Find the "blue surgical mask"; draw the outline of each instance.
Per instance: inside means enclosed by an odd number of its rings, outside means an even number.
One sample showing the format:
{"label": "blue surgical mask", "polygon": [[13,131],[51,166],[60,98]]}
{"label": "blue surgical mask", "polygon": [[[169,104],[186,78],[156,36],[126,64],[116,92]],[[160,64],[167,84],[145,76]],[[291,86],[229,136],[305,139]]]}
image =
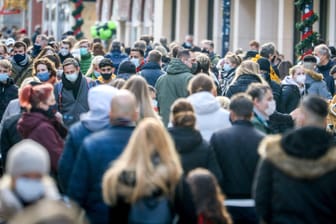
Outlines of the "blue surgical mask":
{"label": "blue surgical mask", "polygon": [[20,198],[24,200],[24,202],[29,203],[31,203],[38,200],[44,196],[45,192],[44,186],[43,185],[41,181],[39,180],[24,177],[20,177],[16,180],[15,189],[16,193],[18,194]]}
{"label": "blue surgical mask", "polygon": [[4,82],[8,80],[7,79],[9,78],[9,75],[6,73],[0,73],[0,82]]}
{"label": "blue surgical mask", "polygon": [[81,56],[89,54],[88,53],[88,49],[86,48],[80,48],[80,54]]}
{"label": "blue surgical mask", "polygon": [[94,74],[96,78],[100,77],[101,75],[98,71],[94,70]]}
{"label": "blue surgical mask", "polygon": [[73,83],[77,80],[78,76],[78,74],[76,73],[72,73],[74,74],[65,74],[65,78],[71,82]]}
{"label": "blue surgical mask", "polygon": [[36,75],[41,82],[45,82],[49,80],[50,78],[50,72],[46,71],[48,72],[41,72],[36,74],[38,75]]}
{"label": "blue surgical mask", "polygon": [[226,72],[230,71],[232,68],[229,64],[225,63],[223,67],[223,70]]}
{"label": "blue surgical mask", "polygon": [[129,60],[137,67],[140,65],[140,62],[138,58],[133,58]]}

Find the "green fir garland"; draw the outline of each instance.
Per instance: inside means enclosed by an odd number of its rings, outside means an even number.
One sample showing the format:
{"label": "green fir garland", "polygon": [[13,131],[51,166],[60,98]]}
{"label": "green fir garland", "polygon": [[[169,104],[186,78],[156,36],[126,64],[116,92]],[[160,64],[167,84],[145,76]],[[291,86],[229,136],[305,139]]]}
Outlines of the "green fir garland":
{"label": "green fir garland", "polygon": [[296,29],[300,31],[301,33],[301,41],[295,46],[296,52],[298,56],[302,57],[308,54],[311,54],[314,46],[318,41],[319,35],[318,33],[313,31],[312,27],[314,23],[318,20],[318,16],[313,10],[313,0],[299,0],[295,2],[295,4],[300,10],[302,14],[302,18],[301,16],[302,21],[297,23],[296,24]]}
{"label": "green fir garland", "polygon": [[73,27],[72,25],[72,29],[76,38],[77,39],[81,39],[84,35],[82,31],[81,32],[81,27],[84,23],[84,21],[82,17],[81,16],[81,12],[83,11],[84,7],[83,0],[70,0],[75,4],[75,8],[72,12],[72,15],[75,19],[75,23]]}

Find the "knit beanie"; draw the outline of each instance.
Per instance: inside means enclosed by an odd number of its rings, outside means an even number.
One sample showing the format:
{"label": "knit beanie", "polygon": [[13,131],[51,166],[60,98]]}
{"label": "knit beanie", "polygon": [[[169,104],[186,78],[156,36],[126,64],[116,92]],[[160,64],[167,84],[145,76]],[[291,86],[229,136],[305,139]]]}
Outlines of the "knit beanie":
{"label": "knit beanie", "polygon": [[131,74],[136,74],[136,68],[134,64],[130,61],[126,60],[127,61],[123,61],[119,66],[118,74],[122,74],[126,73]]}
{"label": "knit beanie", "polygon": [[29,139],[25,139],[14,145],[10,150],[8,154],[6,166],[6,172],[13,177],[32,172],[40,173],[44,175],[48,174],[50,169],[50,159],[49,155],[47,151],[43,146],[38,143],[34,141]]}

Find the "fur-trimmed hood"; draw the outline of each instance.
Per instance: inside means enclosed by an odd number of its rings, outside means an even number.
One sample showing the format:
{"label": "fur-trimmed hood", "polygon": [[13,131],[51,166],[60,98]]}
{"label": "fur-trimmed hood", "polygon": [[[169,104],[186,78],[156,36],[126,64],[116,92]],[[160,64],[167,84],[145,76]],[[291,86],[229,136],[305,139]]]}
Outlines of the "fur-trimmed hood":
{"label": "fur-trimmed hood", "polygon": [[324,77],[323,78],[323,74],[315,72],[316,71],[306,69],[305,71],[306,75],[310,76],[311,78],[317,81],[322,81]]}
{"label": "fur-trimmed hood", "polygon": [[[258,150],[261,158],[268,160],[276,167],[286,174],[296,178],[309,179],[317,178],[327,173],[336,169],[336,146],[332,144],[332,138],[324,144],[322,143],[319,144],[318,138],[322,136],[324,131],[327,138],[328,133],[321,129],[311,127],[309,128],[303,128],[292,132],[282,137],[279,135],[267,136],[261,143]],[[305,133],[310,131],[322,132],[314,139],[308,140],[307,138],[303,139]],[[316,141],[316,145],[309,144],[309,141]],[[308,141],[307,143],[300,144],[302,140]],[[293,139],[293,135],[296,139]],[[302,156],[299,155],[300,152]]]}

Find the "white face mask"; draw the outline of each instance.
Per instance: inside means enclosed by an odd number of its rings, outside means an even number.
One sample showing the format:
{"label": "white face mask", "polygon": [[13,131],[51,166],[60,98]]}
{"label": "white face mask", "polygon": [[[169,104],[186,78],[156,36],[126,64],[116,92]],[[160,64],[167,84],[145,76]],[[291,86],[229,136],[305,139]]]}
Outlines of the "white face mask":
{"label": "white face mask", "polygon": [[275,100],[270,100],[272,101],[268,101],[268,106],[266,110],[265,111],[266,115],[269,116],[273,114],[275,112],[276,108],[276,104]]}
{"label": "white face mask", "polygon": [[69,54],[69,50],[64,48],[61,48],[59,51],[62,56],[65,56]]}
{"label": "white face mask", "polygon": [[306,79],[306,76],[304,75],[298,75],[296,79],[296,82],[299,84],[304,84]]}
{"label": "white face mask", "polygon": [[78,76],[78,74],[76,73],[72,73],[74,74],[65,74],[65,78],[71,82],[73,83],[77,80]]}
{"label": "white face mask", "polygon": [[315,55],[316,61],[317,59],[316,65],[319,65],[320,63],[320,58],[316,56]]}
{"label": "white face mask", "polygon": [[139,59],[137,58],[132,58],[130,61],[137,67],[140,65]]}
{"label": "white face mask", "polygon": [[43,185],[40,180],[32,179],[24,177],[21,177],[16,180],[16,185],[15,189],[17,193],[25,202],[30,203],[35,201],[43,197],[45,190]]}

